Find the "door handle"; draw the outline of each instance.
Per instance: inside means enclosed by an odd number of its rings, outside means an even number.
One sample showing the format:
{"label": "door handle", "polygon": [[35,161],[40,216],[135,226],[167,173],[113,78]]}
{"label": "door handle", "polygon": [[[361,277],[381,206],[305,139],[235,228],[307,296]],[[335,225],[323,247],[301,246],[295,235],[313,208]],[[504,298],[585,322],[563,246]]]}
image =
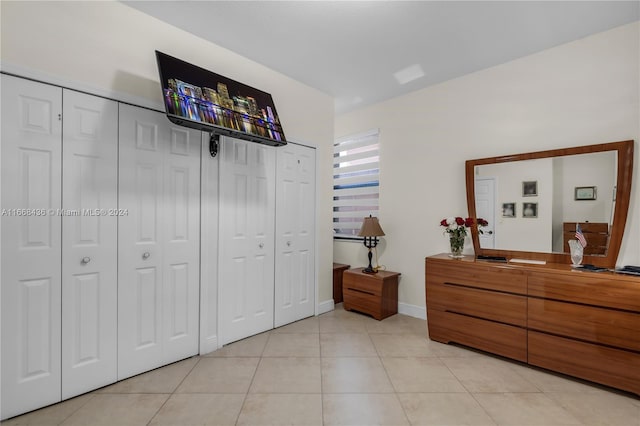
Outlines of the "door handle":
{"label": "door handle", "polygon": [[291,245],[291,241],[287,241],[286,244],[289,248]]}
{"label": "door handle", "polygon": [[258,245],[259,248],[262,249],[264,248],[264,243],[260,242]]}
{"label": "door handle", "polygon": [[492,232],[491,230],[487,232],[487,234],[492,235],[493,234],[493,230]]}
{"label": "door handle", "polygon": [[83,257],[81,260],[81,264],[85,264],[84,265],[88,264],[91,260],[91,258],[89,257]]}
{"label": "door handle", "polygon": [[144,254],[143,252],[142,258],[143,260],[147,260],[150,256],[150,253],[149,252],[145,252]]}

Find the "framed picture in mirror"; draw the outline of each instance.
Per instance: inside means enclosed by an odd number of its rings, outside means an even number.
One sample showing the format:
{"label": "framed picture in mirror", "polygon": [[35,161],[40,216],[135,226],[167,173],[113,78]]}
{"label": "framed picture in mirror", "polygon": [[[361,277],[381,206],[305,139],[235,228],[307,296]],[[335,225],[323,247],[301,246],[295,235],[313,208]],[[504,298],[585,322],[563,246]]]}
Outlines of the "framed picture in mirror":
{"label": "framed picture in mirror", "polygon": [[522,217],[525,218],[537,218],[538,216],[538,203],[534,203],[526,202],[523,204]]}
{"label": "framed picture in mirror", "polygon": [[575,200],[596,200],[597,193],[596,188],[595,186],[588,186],[586,187],[575,187]]}
{"label": "framed picture in mirror", "polygon": [[538,194],[538,188],[537,181],[523,181],[522,184],[522,197],[537,196]]}
{"label": "framed picture in mirror", "polygon": [[515,218],[516,216],[516,204],[515,202],[511,202],[509,203],[503,203],[502,206],[502,217],[507,218]]}

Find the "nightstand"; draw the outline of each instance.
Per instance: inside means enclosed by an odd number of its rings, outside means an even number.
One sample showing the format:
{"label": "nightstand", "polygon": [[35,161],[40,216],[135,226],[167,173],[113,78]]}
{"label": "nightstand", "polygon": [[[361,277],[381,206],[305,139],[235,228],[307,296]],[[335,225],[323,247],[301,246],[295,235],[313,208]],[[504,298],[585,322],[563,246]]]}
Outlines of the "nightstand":
{"label": "nightstand", "polygon": [[335,304],[343,302],[343,272],[351,267],[350,265],[337,263],[333,262],[333,298]]}
{"label": "nightstand", "polygon": [[344,309],[349,311],[353,310],[371,315],[377,320],[381,320],[397,313],[398,298],[397,294],[399,273],[390,271],[380,271],[375,274],[367,274],[362,272],[363,268],[356,268],[344,271],[343,278],[343,305]]}

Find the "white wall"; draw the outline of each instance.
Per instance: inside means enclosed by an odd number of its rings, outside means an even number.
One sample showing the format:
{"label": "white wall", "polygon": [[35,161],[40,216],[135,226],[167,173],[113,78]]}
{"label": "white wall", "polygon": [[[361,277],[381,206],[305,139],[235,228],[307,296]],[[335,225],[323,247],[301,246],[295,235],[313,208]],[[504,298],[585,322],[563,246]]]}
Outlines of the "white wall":
{"label": "white wall", "polygon": [[[421,90],[337,117],[335,137],[356,133],[369,128],[380,128],[381,158],[380,221],[386,234],[386,248],[380,259],[389,269],[400,272],[399,302],[425,306],[424,281],[424,257],[448,250],[448,243],[438,224],[443,217],[466,214],[464,160],[532,151],[640,138],[639,81],[639,26],[637,22]],[[634,184],[628,221],[618,264],[640,264],[639,196],[640,186]],[[365,260],[358,245],[335,242],[335,262],[347,263],[347,258],[357,258],[361,266]],[[422,64],[428,74],[428,64]],[[638,146],[636,141],[636,166]]]}
{"label": "white wall", "polygon": [[[333,98],[232,52],[169,25],[118,2],[1,2],[1,70],[113,98],[159,109],[163,107],[154,50],[158,50],[271,93],[278,110],[287,138],[317,147],[317,167],[318,197],[317,211],[318,233],[317,243],[319,279],[319,303],[332,298],[332,173],[332,150],[334,119]],[[208,174],[206,161],[202,173]]]}
{"label": "white wall", "polygon": [[[563,183],[563,199],[565,203],[563,209],[563,222],[611,222],[613,193],[616,179],[616,164],[615,153],[609,152],[607,153],[597,153],[566,157],[562,159]],[[575,187],[595,186],[597,190],[595,200],[575,200]]]}

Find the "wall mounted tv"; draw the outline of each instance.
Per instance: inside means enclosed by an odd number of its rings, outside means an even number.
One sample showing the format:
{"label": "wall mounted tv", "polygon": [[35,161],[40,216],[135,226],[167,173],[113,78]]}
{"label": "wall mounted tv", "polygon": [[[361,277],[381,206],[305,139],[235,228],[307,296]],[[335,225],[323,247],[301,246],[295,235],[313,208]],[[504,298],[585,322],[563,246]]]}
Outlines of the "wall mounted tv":
{"label": "wall mounted tv", "polygon": [[156,50],[156,56],[167,117],[176,124],[220,135],[227,135],[273,146],[287,145],[286,139],[272,98],[270,94],[209,71]]}

